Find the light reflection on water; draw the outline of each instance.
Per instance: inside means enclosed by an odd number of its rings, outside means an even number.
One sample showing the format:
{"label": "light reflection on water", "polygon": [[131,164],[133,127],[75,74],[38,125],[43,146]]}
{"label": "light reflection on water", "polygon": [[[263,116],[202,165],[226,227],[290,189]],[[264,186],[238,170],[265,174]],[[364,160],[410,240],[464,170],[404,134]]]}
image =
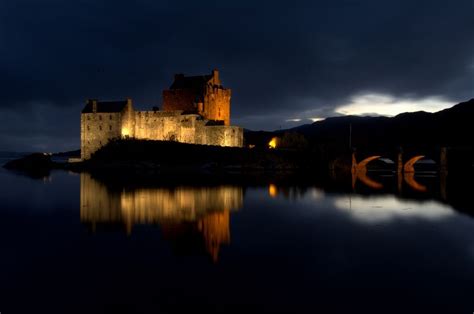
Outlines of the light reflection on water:
{"label": "light reflection on water", "polygon": [[[446,202],[442,192],[432,197],[401,196],[390,192],[357,194],[314,185],[296,186],[283,181],[272,181],[265,184],[186,185],[126,184],[100,180],[88,174],[75,175],[55,171],[47,181],[35,180],[1,171],[0,182],[5,193],[0,196],[0,247],[2,254],[0,261],[0,310],[8,309],[13,313],[47,309],[49,313],[158,312],[247,312],[343,312],[386,313],[467,311],[472,305],[471,288],[474,284],[474,221],[470,215],[458,211]],[[439,190],[439,181],[432,184],[425,180],[424,184]],[[397,194],[397,179],[392,179]],[[384,228],[372,228],[381,223]]]}
{"label": "light reflection on water", "polygon": [[202,237],[203,243],[207,252],[211,255],[213,260],[217,262],[220,245],[230,243],[230,233],[229,226],[230,212],[235,211],[242,207],[243,197],[242,187],[234,186],[194,187],[158,188],[143,188],[115,191],[108,190],[106,186],[84,172],[81,176],[80,201],[80,213],[81,223],[90,224],[95,233],[97,224],[123,224],[127,233],[131,235],[133,226],[137,224],[159,225],[167,238],[179,237],[180,231],[194,231],[198,238]]}

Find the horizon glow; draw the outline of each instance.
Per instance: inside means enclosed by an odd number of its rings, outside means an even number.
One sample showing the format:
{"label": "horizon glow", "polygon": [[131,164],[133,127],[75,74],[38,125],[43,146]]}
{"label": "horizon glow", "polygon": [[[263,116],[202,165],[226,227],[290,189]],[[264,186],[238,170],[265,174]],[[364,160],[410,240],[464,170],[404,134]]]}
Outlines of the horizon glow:
{"label": "horizon glow", "polygon": [[398,99],[393,96],[385,94],[375,94],[366,94],[353,96],[350,103],[341,106],[335,109],[335,113],[343,115],[370,115],[391,116],[395,116],[401,113],[408,112],[424,111],[433,113],[444,109],[452,107],[455,103],[446,100],[441,97],[429,97],[417,100],[409,99]]}

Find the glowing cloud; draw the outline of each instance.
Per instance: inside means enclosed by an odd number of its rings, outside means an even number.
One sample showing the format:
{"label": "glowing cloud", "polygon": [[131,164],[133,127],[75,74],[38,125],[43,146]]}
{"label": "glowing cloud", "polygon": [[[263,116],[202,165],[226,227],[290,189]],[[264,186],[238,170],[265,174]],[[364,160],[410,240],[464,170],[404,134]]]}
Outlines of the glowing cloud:
{"label": "glowing cloud", "polygon": [[380,94],[365,94],[352,97],[351,102],[348,104],[338,107],[334,112],[344,115],[373,115],[394,116],[401,113],[406,112],[424,111],[429,112],[434,112],[451,107],[455,104],[438,97],[430,97],[418,100],[406,99],[398,99],[390,95]]}

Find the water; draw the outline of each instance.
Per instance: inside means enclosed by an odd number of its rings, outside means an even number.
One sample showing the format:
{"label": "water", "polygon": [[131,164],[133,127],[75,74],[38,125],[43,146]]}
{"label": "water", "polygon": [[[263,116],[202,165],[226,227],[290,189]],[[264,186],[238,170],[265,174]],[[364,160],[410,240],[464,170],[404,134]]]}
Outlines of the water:
{"label": "water", "polygon": [[295,313],[471,313],[474,309],[474,221],[465,204],[443,200],[447,193],[429,193],[439,188],[439,178],[417,178],[429,191],[406,191],[411,187],[404,183],[404,198],[397,196],[395,181],[393,190],[385,183],[384,192],[367,189],[358,181],[355,188],[359,193],[342,193],[333,188],[275,183],[260,185],[181,185],[165,186],[107,183],[86,174],[75,174],[59,171],[42,181],[0,170],[0,221],[0,313],[244,313],[248,312]]}

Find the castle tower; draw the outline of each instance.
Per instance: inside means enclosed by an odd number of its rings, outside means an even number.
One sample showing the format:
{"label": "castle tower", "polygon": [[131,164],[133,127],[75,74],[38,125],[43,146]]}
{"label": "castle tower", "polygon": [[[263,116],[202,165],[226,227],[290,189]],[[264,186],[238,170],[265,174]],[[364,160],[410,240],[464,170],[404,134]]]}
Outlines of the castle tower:
{"label": "castle tower", "polygon": [[115,138],[120,138],[126,136],[133,136],[133,108],[131,99],[127,99],[123,101],[110,101],[104,102],[95,100],[88,100],[81,114],[81,160],[89,159],[93,153],[105,145],[111,140]]}
{"label": "castle tower", "polygon": [[220,122],[225,125],[230,125],[230,108],[231,90],[222,86],[218,70],[213,70],[210,75],[194,76],[186,76],[183,74],[175,74],[175,80],[168,90],[163,90],[163,111],[170,111],[181,110],[189,113],[198,113],[206,119]]}

